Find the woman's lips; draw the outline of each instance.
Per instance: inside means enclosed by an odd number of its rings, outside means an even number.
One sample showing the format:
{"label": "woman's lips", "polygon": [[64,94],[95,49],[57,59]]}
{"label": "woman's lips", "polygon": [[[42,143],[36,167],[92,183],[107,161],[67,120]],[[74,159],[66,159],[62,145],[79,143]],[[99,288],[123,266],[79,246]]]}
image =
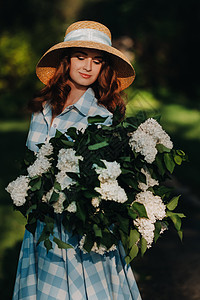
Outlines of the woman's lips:
{"label": "woman's lips", "polygon": [[92,75],[86,74],[79,72],[82,77],[86,79],[90,78],[91,76]]}

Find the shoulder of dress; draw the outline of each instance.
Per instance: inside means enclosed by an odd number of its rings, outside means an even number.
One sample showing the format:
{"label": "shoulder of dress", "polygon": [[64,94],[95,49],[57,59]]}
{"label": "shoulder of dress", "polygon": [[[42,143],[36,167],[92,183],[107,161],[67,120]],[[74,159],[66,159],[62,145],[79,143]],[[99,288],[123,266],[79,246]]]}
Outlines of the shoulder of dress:
{"label": "shoulder of dress", "polygon": [[105,106],[98,104],[96,97],[95,100],[91,106],[88,112],[88,116],[93,116],[97,115],[106,116],[111,116],[113,115]]}

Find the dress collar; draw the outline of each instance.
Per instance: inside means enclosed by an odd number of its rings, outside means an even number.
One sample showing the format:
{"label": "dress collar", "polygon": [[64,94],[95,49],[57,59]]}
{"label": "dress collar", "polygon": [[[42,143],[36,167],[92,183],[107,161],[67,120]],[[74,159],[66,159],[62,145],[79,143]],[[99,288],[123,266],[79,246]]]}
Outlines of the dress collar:
{"label": "dress collar", "polygon": [[[73,108],[76,108],[82,115],[87,116],[87,115],[92,104],[96,100],[94,92],[92,88],[88,88],[86,91],[80,98],[77,102],[72,105],[66,107],[62,113],[60,115],[66,114],[65,113]],[[51,106],[50,104],[46,102],[43,106],[43,113],[45,117],[49,112],[51,110]]]}
{"label": "dress collar", "polygon": [[86,117],[92,104],[96,100],[94,92],[92,88],[88,88],[86,91],[80,98],[73,106],[82,114]]}

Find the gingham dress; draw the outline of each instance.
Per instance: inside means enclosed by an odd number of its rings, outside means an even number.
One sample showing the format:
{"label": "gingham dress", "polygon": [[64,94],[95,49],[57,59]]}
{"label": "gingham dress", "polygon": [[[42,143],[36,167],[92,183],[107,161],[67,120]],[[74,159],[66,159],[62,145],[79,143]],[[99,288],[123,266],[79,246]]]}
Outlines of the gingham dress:
{"label": "gingham dress", "polygon": [[[142,300],[137,285],[130,266],[125,264],[124,257],[125,255],[123,247],[119,244],[118,249],[102,256],[93,252],[84,254],[77,246],[79,241],[77,236],[73,236],[68,232],[64,228],[61,221],[62,215],[56,215],[54,230],[54,235],[75,247],[66,250],[60,249],[53,243],[53,248],[47,253],[42,241],[38,246],[35,246],[43,228],[44,224],[38,221],[35,237],[26,229],[21,249],[18,266],[14,291],[13,300],[80,300]],[[33,114],[27,141],[27,146],[34,151],[38,150],[36,144],[45,142],[55,135],[56,128],[64,133],[68,127],[73,126],[80,129],[87,127],[87,117],[96,115],[107,116],[109,118],[104,123],[108,125],[111,121],[112,114],[103,107],[98,105],[93,91],[90,87],[81,98],[73,105],[68,107],[58,116],[53,121],[50,127],[51,117],[51,109],[49,105],[45,105],[43,112],[39,113]]]}

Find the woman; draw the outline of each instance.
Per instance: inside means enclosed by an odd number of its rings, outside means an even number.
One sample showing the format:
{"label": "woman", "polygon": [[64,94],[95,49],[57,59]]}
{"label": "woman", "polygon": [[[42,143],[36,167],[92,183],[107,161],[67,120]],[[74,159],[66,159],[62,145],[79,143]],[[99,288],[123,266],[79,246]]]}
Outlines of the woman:
{"label": "woman", "polygon": [[[38,151],[37,144],[44,143],[54,136],[57,129],[63,133],[71,126],[84,130],[88,124],[87,120],[88,116],[100,115],[107,118],[104,124],[110,124],[112,120],[112,114],[117,105],[120,109],[122,119],[124,117],[125,106],[119,92],[127,87],[133,82],[135,74],[133,68],[127,58],[119,51],[111,46],[111,37],[109,29],[100,23],[89,21],[81,21],[73,24],[67,29],[64,42],[57,44],[49,49],[40,60],[36,68],[36,72],[40,80],[46,85],[41,91],[39,95],[28,104],[33,113],[27,142],[27,146],[34,151]],[[13,300],[22,299],[48,300],[59,299],[85,300],[106,299],[132,299],[137,300],[141,299],[131,268],[124,263],[124,251],[121,246],[116,250],[110,252],[104,256],[93,252],[84,254],[78,247],[79,240],[77,236],[73,236],[62,227],[61,216],[55,216],[56,221],[54,230],[55,234],[64,241],[73,245],[74,249],[59,249],[56,245],[47,253],[43,243],[36,245],[44,225],[38,221],[35,237],[26,230],[20,255],[14,292]]]}

